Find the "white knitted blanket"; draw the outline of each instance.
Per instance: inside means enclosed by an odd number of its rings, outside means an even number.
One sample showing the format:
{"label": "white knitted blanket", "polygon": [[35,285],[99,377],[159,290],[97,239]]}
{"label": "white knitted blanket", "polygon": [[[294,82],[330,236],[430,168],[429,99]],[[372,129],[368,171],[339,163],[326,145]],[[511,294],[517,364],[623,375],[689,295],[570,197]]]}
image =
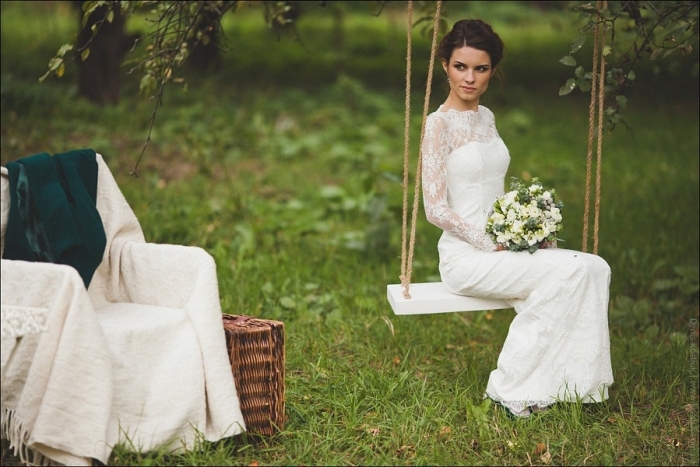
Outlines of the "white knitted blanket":
{"label": "white knitted blanket", "polygon": [[[2,434],[25,463],[57,462],[68,465],[91,465],[93,458],[106,463],[117,442],[139,451],[165,448],[174,451],[193,448],[200,440],[216,441],[243,432],[245,428],[226,350],[214,259],[199,247],[145,243],[139,223],[100,155],[97,206],[105,227],[108,248],[87,292],[76,270],[64,265],[2,260],[1,280],[2,324]],[[4,237],[9,199],[6,175],[2,177],[2,233]]]}

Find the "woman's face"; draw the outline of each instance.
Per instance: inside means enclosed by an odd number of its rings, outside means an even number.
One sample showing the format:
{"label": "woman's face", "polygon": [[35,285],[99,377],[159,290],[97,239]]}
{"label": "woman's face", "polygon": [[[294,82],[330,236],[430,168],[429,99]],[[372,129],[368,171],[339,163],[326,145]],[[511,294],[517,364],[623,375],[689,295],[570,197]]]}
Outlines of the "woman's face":
{"label": "woman's face", "polygon": [[449,61],[442,60],[442,64],[449,80],[450,92],[446,102],[447,106],[459,110],[478,110],[480,96],[485,93],[494,70],[491,65],[491,59],[487,52],[467,46],[464,46],[453,51]]}

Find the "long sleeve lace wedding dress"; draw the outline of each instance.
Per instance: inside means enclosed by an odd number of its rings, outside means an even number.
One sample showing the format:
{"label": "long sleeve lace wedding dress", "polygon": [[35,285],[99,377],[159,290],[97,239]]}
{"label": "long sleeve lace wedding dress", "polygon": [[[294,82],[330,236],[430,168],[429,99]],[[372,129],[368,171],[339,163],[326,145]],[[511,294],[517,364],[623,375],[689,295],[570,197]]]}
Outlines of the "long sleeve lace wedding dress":
{"label": "long sleeve lace wedding dress", "polygon": [[611,271],[605,260],[595,255],[559,248],[540,249],[534,253],[499,251],[485,231],[486,221],[496,197],[504,194],[504,180],[510,160],[509,152],[497,131],[493,114],[488,108],[480,105],[477,111],[437,110],[428,116],[422,148],[422,182],[426,215],[430,222],[443,230],[438,246],[440,274],[443,282],[453,293],[486,298],[505,299],[516,311],[495,369],[490,374],[485,396],[507,407],[516,414],[533,407],[543,408],[559,401],[599,402],[607,399],[609,386],[613,384],[608,323],[608,306]]}

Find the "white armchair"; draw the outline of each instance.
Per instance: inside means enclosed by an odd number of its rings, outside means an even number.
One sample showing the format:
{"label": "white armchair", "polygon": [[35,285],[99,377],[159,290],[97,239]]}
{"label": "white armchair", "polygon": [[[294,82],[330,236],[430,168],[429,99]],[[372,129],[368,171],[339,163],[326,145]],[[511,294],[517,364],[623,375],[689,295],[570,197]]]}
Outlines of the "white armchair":
{"label": "white armchair", "polygon": [[[199,247],[145,243],[139,223],[102,158],[98,153],[97,208],[103,221],[107,242],[104,255],[87,291],[76,269],[63,265],[2,259],[2,433],[24,460],[38,456],[69,465],[90,465],[94,458],[106,464],[114,444],[123,443],[140,451],[166,447],[174,451],[193,447],[200,440],[216,441],[246,430],[226,350],[214,259]],[[10,199],[6,168],[2,172],[2,251]]]}

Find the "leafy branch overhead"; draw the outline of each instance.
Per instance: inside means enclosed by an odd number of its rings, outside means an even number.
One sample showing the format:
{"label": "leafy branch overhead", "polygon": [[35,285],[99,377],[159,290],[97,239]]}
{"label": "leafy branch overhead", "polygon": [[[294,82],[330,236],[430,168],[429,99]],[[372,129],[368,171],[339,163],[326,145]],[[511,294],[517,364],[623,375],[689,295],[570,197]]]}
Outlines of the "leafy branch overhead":
{"label": "leafy branch overhead", "polygon": [[[143,71],[140,88],[145,94],[150,94],[167,82],[185,82],[182,78],[175,78],[176,71],[187,59],[197,45],[207,45],[216,37],[223,35],[221,24],[223,16],[229,11],[235,12],[243,6],[248,7],[255,6],[248,2],[230,1],[204,1],[192,2],[152,1],[82,1],[82,28],[90,24],[91,36],[84,44],[63,44],[49,62],[47,71],[39,80],[43,81],[52,74],[61,77],[64,73],[68,60],[79,59],[84,62],[89,56],[92,41],[106,24],[111,24],[117,14],[127,18],[137,13],[145,14],[148,25],[147,31],[140,36],[132,48],[132,53],[139,44],[143,44],[143,52],[137,51],[128,63],[131,67],[128,73],[133,73],[139,69]],[[262,17],[269,28],[279,38],[283,32],[290,31],[296,33],[296,23],[306,10],[328,7],[329,2],[265,1],[256,3],[262,7]],[[427,37],[431,32],[435,7],[434,2],[418,2],[418,19],[415,26],[425,23],[422,32]],[[446,12],[444,8],[440,24],[440,33],[447,32]],[[388,2],[377,1],[375,16],[380,15]],[[343,8],[339,1],[332,8]],[[66,55],[74,50],[72,58]]]}
{"label": "leafy branch overhead", "polygon": [[569,53],[559,60],[563,65],[574,67],[574,77],[568,79],[558,92],[560,96],[568,95],[576,88],[584,92],[591,92],[591,70],[580,64],[573,55],[581,50],[597,25],[607,36],[602,52],[608,65],[605,74],[605,95],[613,102],[605,111],[606,127],[611,130],[619,123],[623,122],[620,113],[626,106],[628,100],[623,94],[625,88],[631,86],[636,77],[635,67],[645,58],[653,61],[666,58],[677,52],[684,56],[691,54],[698,37],[698,1],[612,1],[607,9],[598,10],[593,2],[581,2],[573,8],[585,22],[578,35],[571,43]]}
{"label": "leafy branch overhead", "polygon": [[[140,72],[140,91],[154,99],[155,111],[162,103],[163,90],[167,83],[186,83],[178,71],[189,58],[196,58],[195,48],[210,45],[219,48],[218,39],[222,34],[221,20],[226,13],[255,5],[261,7],[265,24],[279,37],[283,32],[290,31],[295,34],[297,21],[308,9],[330,7],[336,13],[350,2],[325,2],[267,1],[259,2],[215,1],[182,2],[176,1],[82,1],[83,28],[89,30],[86,38],[73,44],[63,44],[48,64],[48,70],[39,80],[55,75],[61,78],[70,60],[84,63],[91,58],[91,49],[104,30],[113,23],[138,13],[146,18],[147,28],[128,48],[132,51],[125,63],[129,73]],[[604,79],[606,96],[609,103],[605,111],[606,127],[611,130],[619,123],[624,123],[620,114],[628,102],[624,92],[635,80],[640,70],[638,65],[645,59],[655,61],[675,55],[684,57],[691,53],[698,39],[698,0],[692,1],[608,1],[609,6],[599,11],[593,2],[576,2],[571,14],[578,15],[583,24],[560,63],[573,68],[573,74],[559,90],[560,95],[568,95],[576,89],[590,93],[592,81],[589,56],[580,54],[596,27],[607,36],[602,52],[607,64]],[[416,26],[424,35],[431,32],[435,2],[417,2]],[[388,2],[381,1],[371,6],[375,15],[380,15]],[[441,34],[448,29],[444,11],[439,25]]]}
{"label": "leafy branch overhead", "polygon": [[[92,15],[101,15],[91,24],[92,38],[75,49],[82,62],[89,58],[92,41],[104,25],[112,23],[117,13],[129,17],[138,12],[146,12],[146,20],[149,24],[149,31],[136,40],[134,48],[141,43],[145,44],[145,52],[127,63],[131,66],[129,74],[141,68],[144,73],[140,83],[141,90],[150,94],[169,82],[183,82],[175,77],[176,70],[184,63],[194,46],[198,44],[207,45],[212,37],[220,32],[220,21],[225,12],[238,6],[238,2],[222,1],[181,2],[141,1],[89,1],[82,4],[82,27],[86,26]],[[66,53],[74,49],[72,44],[64,44],[58,51],[55,57],[51,59],[47,73],[39,79],[40,81],[55,73],[59,78],[65,70]],[[203,24],[206,19],[210,20]]]}

